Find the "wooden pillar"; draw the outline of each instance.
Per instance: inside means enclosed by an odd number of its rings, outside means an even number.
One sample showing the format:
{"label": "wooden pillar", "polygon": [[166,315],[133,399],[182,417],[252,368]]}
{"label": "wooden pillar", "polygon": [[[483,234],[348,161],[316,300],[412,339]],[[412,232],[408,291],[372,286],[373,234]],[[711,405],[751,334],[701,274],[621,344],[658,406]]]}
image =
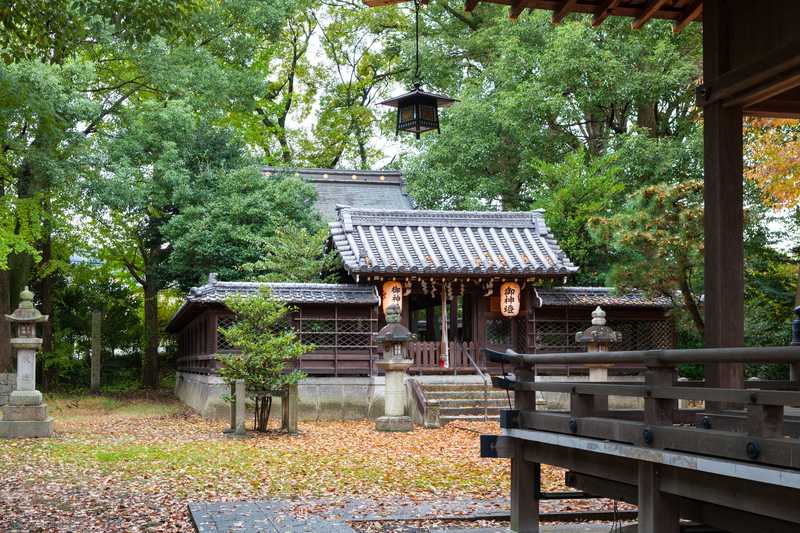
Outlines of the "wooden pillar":
{"label": "wooden pillar", "polygon": [[435,317],[435,309],[433,305],[428,305],[426,308],[426,340],[430,342],[434,340],[436,336],[435,333],[436,328]]}
{"label": "wooden pillar", "polygon": [[672,495],[661,492],[659,488],[659,465],[640,460],[638,468],[638,531],[650,533],[680,533],[679,510],[678,498]]}
{"label": "wooden pillar", "polygon": [[[540,464],[524,460],[524,452],[525,442],[519,439],[515,439],[514,455],[511,460],[511,530],[520,533],[539,533],[539,502],[537,498],[538,484],[540,480]],[[515,409],[522,411],[532,411],[536,410],[535,391],[514,391]],[[531,381],[535,379],[535,373],[526,369],[516,368],[515,373],[519,381]]]}
{"label": "wooden pillar", "polygon": [[92,310],[91,333],[91,366],[90,387],[91,393],[99,393],[101,382],[101,364],[102,342],[102,312],[99,310]]}
{"label": "wooden pillar", "polygon": [[[659,465],[641,460],[638,465],[638,481],[639,531],[658,533],[680,533],[679,501],[675,496],[661,492],[660,485]],[[677,409],[677,400],[671,399],[657,399],[647,397],[645,401],[644,412],[644,421],[649,426],[672,426],[674,413]],[[677,374],[673,368],[661,366],[656,362],[648,363],[645,375],[645,384],[650,387],[673,387]]]}
{"label": "wooden pillar", "polygon": [[441,321],[440,366],[446,368],[450,368],[449,340],[448,325],[447,288],[443,282],[441,289]]}
{"label": "wooden pillar", "polygon": [[[743,144],[742,135],[743,117],[741,108],[726,108],[720,101],[707,105],[704,110],[705,224],[705,347],[735,347],[744,345],[744,263],[743,240]],[[729,39],[727,1],[707,2],[704,11],[704,80],[710,83],[730,69]],[[743,365],[739,363],[706,364],[705,373],[707,387],[743,387]]]}
{"label": "wooden pillar", "polygon": [[474,310],[475,301],[470,292],[465,292],[462,298],[462,340],[467,341],[475,341],[475,336],[473,322],[475,313]]}
{"label": "wooden pillar", "polygon": [[450,301],[449,312],[449,336],[451,340],[459,342],[463,340],[459,334],[458,329],[458,302],[459,296],[454,295],[452,300]]}

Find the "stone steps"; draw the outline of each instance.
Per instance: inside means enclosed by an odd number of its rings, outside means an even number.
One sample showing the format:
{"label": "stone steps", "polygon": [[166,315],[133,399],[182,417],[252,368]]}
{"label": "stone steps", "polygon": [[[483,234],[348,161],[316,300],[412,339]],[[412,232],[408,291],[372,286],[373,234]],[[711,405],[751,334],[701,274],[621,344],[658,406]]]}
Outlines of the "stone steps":
{"label": "stone steps", "polygon": [[[440,408],[440,416],[446,416],[450,417],[457,416],[471,416],[473,415],[482,417],[484,413],[484,406],[470,406],[468,407],[464,406],[462,407],[458,407]],[[485,410],[487,415],[495,416],[499,416],[501,408],[499,407],[487,407]]]}
{"label": "stone steps", "polygon": [[[455,416],[443,415],[440,418],[440,422],[442,426],[443,426],[450,422],[484,422],[484,415],[459,415]],[[486,421],[493,422],[499,421],[499,415],[490,415],[486,417]]]}
{"label": "stone steps", "polygon": [[461,391],[457,390],[443,391],[428,391],[424,389],[426,398],[439,400],[458,399],[472,399],[483,400],[486,396],[490,399],[503,399],[508,397],[505,391],[490,390],[485,393],[482,391]]}
{"label": "stone steps", "polygon": [[[485,403],[482,399],[472,398],[462,398],[452,399],[436,400],[442,410],[443,409],[453,407],[463,407],[468,406],[479,407],[477,406],[483,407],[484,403],[487,407],[496,408],[508,408],[509,403],[506,397],[494,399],[490,398]],[[512,399],[512,406],[513,404],[513,397]]]}
{"label": "stone steps", "polygon": [[492,388],[487,389],[484,385],[471,383],[464,384],[454,383],[439,383],[435,384],[421,383],[428,406],[435,406],[438,411],[438,421],[440,426],[455,421],[498,421],[500,410],[509,408],[509,397],[506,391]]}

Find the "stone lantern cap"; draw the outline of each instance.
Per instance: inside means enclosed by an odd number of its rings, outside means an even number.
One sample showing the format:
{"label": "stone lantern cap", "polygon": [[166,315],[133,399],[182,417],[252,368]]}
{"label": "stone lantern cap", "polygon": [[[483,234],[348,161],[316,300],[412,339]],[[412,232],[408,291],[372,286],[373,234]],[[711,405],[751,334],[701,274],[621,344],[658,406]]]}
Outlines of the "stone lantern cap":
{"label": "stone lantern cap", "polygon": [[43,315],[33,306],[33,299],[34,295],[32,291],[26,286],[20,294],[20,302],[18,308],[10,315],[5,315],[7,320],[14,323],[34,323],[45,322],[49,319],[47,315]]}
{"label": "stone lantern cap", "polygon": [[387,307],[386,314],[387,323],[376,335],[376,341],[383,343],[393,343],[412,341],[416,337],[408,329],[400,323],[400,308],[396,304],[392,304]]}
{"label": "stone lantern cap", "polygon": [[606,313],[598,306],[592,313],[592,326],[581,332],[577,332],[575,338],[577,343],[587,344],[588,343],[608,343],[621,341],[622,337],[621,333],[615,331],[606,325]]}

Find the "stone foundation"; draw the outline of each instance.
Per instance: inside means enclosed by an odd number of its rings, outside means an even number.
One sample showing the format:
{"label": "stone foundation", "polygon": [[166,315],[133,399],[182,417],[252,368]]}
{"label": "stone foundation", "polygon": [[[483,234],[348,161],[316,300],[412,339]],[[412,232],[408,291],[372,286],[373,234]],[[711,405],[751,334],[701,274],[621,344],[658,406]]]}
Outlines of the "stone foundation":
{"label": "stone foundation", "polygon": [[[384,400],[385,386],[384,377],[340,377],[308,378],[298,383],[298,417],[300,421],[317,420],[344,420],[373,419],[384,415]],[[176,379],[176,387],[175,392],[179,399],[206,418],[230,420],[230,406],[222,398],[230,393],[230,389],[219,376],[184,373],[178,372]],[[273,398],[271,417],[280,417],[281,409],[281,398]]]}
{"label": "stone foundation", "polygon": [[53,419],[47,415],[47,404],[29,405],[17,405],[7,404],[2,407],[3,418],[0,421],[0,438],[21,438],[50,437],[53,432]]}
{"label": "stone foundation", "polygon": [[0,406],[7,404],[9,401],[9,397],[10,393],[14,390],[16,382],[16,374],[12,373],[0,373]]}

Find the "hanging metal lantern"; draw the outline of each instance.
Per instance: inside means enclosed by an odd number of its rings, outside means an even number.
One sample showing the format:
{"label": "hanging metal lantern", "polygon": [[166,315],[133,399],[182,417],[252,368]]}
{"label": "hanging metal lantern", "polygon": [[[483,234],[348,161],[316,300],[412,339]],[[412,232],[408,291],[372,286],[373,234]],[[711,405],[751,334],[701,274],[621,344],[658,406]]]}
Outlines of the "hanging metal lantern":
{"label": "hanging metal lantern", "polygon": [[445,96],[426,92],[421,88],[419,60],[419,0],[415,0],[416,34],[416,60],[414,89],[408,93],[381,102],[380,104],[397,108],[396,133],[403,131],[415,134],[416,139],[420,139],[420,134],[432,130],[440,131],[438,111],[439,107],[446,107],[457,101]]}
{"label": "hanging metal lantern", "polygon": [[402,131],[414,133],[418,140],[421,133],[433,130],[440,131],[439,125],[438,108],[450,106],[455,100],[444,96],[422,91],[420,83],[415,83],[413,91],[391,99],[381,102],[381,104],[397,108],[396,134]]}

